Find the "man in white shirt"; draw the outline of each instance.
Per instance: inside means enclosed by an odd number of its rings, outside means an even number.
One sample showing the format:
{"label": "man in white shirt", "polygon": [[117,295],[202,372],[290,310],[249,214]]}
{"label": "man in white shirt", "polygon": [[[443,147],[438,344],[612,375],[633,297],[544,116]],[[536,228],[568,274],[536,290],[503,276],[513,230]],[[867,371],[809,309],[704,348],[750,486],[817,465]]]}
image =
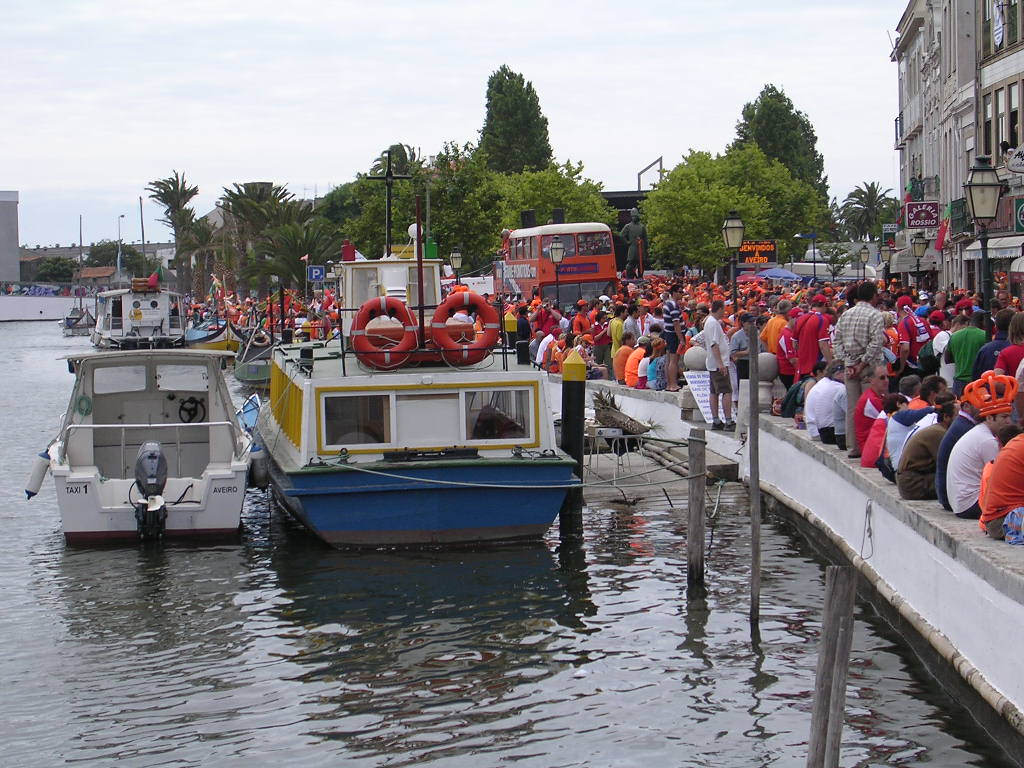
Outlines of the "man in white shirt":
{"label": "man in white shirt", "polygon": [[[1010,377],[992,376],[997,396],[987,404],[983,402],[979,414],[980,421],[956,442],[950,454],[946,474],[946,490],[949,503],[957,517],[968,519],[978,519],[981,514],[979,495],[982,474],[986,464],[996,458],[1000,445],[997,435],[1000,429],[1012,423],[1011,412],[1011,398],[1007,398],[999,380],[1010,381]],[[982,387],[986,380],[982,379],[968,385],[964,392],[964,399],[977,405],[978,401],[971,400],[971,395],[975,388]]]}
{"label": "man in white shirt", "polygon": [[[710,374],[710,402],[713,419],[712,430],[735,430],[735,423],[732,419],[732,386],[729,365],[729,340],[721,325],[721,319],[724,312],[724,302],[718,298],[711,304],[711,313],[705,321],[703,332],[703,344],[706,351],[706,368]],[[719,397],[722,401],[722,411],[725,421],[719,418]]]}
{"label": "man in white shirt", "polygon": [[[824,377],[815,383],[807,395],[804,405],[804,418],[809,434],[827,444],[836,444],[836,414],[838,410],[845,415],[845,407],[838,409],[836,401],[841,393],[845,403],[846,389],[844,379],[844,361],[834,360],[827,365]],[[842,433],[845,437],[845,418]]]}
{"label": "man in white shirt", "polygon": [[547,348],[556,340],[554,328],[551,333],[550,331],[541,341],[538,347],[537,353],[534,361],[536,365],[542,367]]}

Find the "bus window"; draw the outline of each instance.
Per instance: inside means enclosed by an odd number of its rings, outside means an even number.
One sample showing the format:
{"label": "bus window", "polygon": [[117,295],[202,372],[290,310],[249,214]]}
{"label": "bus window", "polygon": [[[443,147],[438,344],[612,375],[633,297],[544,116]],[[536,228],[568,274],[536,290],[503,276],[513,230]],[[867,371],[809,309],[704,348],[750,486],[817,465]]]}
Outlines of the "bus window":
{"label": "bus window", "polygon": [[524,238],[515,238],[512,256],[512,258],[519,260],[523,259],[525,255],[524,248]]}
{"label": "bus window", "polygon": [[576,244],[574,235],[570,233],[558,235],[544,235],[541,239],[541,245],[543,254],[545,258],[549,258],[550,246],[556,236],[559,238],[564,246],[564,258],[569,258],[576,255]]}
{"label": "bus window", "polygon": [[535,248],[535,237],[529,237],[524,239],[523,259],[531,259],[535,258],[534,252]]}
{"label": "bus window", "polygon": [[609,232],[577,233],[578,247],[578,253],[581,255],[598,255],[612,253],[611,237]]}

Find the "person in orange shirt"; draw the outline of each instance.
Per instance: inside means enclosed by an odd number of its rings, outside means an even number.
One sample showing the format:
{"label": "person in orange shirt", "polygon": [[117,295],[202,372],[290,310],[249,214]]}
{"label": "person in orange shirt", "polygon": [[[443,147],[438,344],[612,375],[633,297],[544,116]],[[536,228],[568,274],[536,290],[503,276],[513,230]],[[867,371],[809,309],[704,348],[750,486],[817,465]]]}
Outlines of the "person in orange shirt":
{"label": "person in orange shirt", "polygon": [[792,306],[790,301],[782,299],[776,305],[774,314],[765,325],[759,337],[767,349],[773,354],[777,354],[780,337],[783,329],[789,322],[788,314]]}
{"label": "person in orange shirt", "polygon": [[586,311],[587,303],[582,299],[577,302],[578,308],[572,323],[572,332],[576,335],[582,335],[588,333],[592,325]]}
{"label": "person in orange shirt", "polygon": [[631,352],[626,361],[624,372],[626,386],[636,388],[639,380],[638,373],[641,360],[651,354],[652,348],[651,342],[649,337],[643,336],[637,341],[637,347]]}
{"label": "person in orange shirt", "polygon": [[625,367],[628,359],[634,350],[635,337],[631,332],[624,332],[622,336],[622,342],[615,354],[612,363],[613,373],[616,381],[621,384],[625,384]]}

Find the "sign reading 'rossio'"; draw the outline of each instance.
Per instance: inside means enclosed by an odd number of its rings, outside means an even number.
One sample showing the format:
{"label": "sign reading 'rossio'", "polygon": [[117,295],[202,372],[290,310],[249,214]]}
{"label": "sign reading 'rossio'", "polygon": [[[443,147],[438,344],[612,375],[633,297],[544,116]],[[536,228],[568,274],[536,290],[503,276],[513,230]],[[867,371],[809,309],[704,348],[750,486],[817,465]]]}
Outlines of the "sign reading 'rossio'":
{"label": "sign reading 'rossio'", "polygon": [[749,267],[761,269],[777,266],[777,249],[775,240],[744,240],[738,250],[737,267]]}
{"label": "sign reading 'rossio'", "polygon": [[934,228],[939,226],[939,205],[938,201],[918,201],[905,203],[905,211],[906,227],[909,229]]}

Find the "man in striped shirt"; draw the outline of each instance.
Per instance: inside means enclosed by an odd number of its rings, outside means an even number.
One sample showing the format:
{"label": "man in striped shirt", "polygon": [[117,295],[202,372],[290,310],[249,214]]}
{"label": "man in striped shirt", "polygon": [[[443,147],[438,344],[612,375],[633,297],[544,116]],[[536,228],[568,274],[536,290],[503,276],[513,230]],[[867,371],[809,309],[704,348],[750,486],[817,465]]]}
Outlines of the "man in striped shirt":
{"label": "man in striped shirt", "polygon": [[[876,286],[871,282],[865,281],[858,287],[858,303],[840,316],[836,327],[834,347],[834,358],[846,362],[846,378],[847,398],[849,403],[860,403],[870,376],[874,375],[875,367],[884,362],[883,348],[885,333],[882,313],[873,306],[876,295]],[[862,450],[862,432],[855,428],[855,418],[859,408],[850,408],[847,413],[847,434],[855,436],[850,447],[849,458],[859,458]],[[876,408],[880,409],[880,399]]]}

